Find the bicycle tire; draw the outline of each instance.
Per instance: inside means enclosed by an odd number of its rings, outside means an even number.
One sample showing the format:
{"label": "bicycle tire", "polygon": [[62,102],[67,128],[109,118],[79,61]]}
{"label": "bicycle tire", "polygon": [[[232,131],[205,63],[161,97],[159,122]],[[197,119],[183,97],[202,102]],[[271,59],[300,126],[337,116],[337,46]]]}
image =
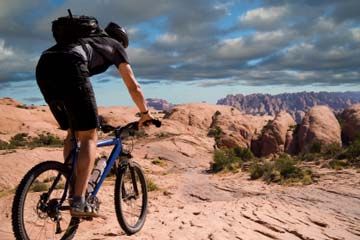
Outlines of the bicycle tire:
{"label": "bicycle tire", "polygon": [[147,211],[148,198],[147,193],[147,186],[145,177],[140,165],[132,161],[131,166],[138,177],[139,182],[140,182],[142,198],[141,205],[141,210],[138,219],[135,224],[131,225],[127,220],[124,214],[123,203],[122,199],[124,198],[123,194],[124,192],[122,187],[124,187],[124,182],[126,179],[126,175],[130,169],[130,163],[120,168],[117,175],[116,179],[115,188],[115,195],[114,197],[116,214],[118,221],[121,227],[127,235],[131,235],[141,230],[145,222]]}
{"label": "bicycle tire", "polygon": [[[19,185],[16,191],[15,196],[13,201],[12,212],[12,225],[14,234],[17,239],[26,240],[30,240],[24,224],[24,207],[27,195],[32,191],[30,187],[35,183],[35,179],[47,171],[53,170],[57,171],[67,179],[68,177],[68,168],[64,164],[54,161],[46,161],[35,166],[24,176]],[[71,217],[68,225],[62,236],[59,236],[61,240],[69,240],[73,238],[77,230],[80,220],[76,218]]]}

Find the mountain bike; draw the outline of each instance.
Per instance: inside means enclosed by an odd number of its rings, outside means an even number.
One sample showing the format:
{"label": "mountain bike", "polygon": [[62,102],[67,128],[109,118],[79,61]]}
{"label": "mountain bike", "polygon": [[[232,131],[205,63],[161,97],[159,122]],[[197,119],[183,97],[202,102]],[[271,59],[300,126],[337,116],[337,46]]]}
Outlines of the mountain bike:
{"label": "mountain bike", "polygon": [[[90,219],[77,218],[70,215],[71,188],[75,175],[74,171],[80,147],[74,135],[72,138],[72,149],[64,164],[56,161],[45,161],[33,167],[22,179],[16,191],[12,208],[12,223],[13,229],[16,239],[60,239],[65,240],[73,238],[81,221]],[[130,235],[140,231],[144,224],[147,212],[147,186],[144,174],[139,164],[132,160],[131,151],[124,150],[122,142],[125,136],[134,136],[138,128],[138,122],[132,122],[123,127],[113,127],[109,125],[102,125],[101,130],[106,133],[113,132],[114,138],[98,141],[97,147],[114,146],[106,162],[106,166],[93,189],[93,191],[87,193],[86,200],[93,209],[99,210],[100,204],[97,194],[105,179],[112,170],[116,175],[114,192],[114,198],[115,210],[118,222],[127,235]],[[144,125],[152,124],[157,127],[161,127],[161,122],[157,120],[149,120]]]}

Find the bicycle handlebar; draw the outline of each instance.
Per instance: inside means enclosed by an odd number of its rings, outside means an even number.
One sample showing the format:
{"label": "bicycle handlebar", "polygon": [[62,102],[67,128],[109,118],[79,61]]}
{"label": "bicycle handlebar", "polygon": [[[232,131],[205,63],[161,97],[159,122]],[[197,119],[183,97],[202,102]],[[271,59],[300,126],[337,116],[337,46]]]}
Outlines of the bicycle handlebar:
{"label": "bicycle handlebar", "polygon": [[[139,122],[137,121],[133,122],[131,122],[126,125],[122,127],[120,126],[116,127],[106,124],[100,124],[100,131],[105,132],[103,133],[108,133],[112,131],[116,131],[120,134],[125,130],[131,130],[138,131],[139,129]],[[144,126],[149,126],[147,125],[152,124],[154,125],[158,128],[161,127],[162,122],[161,121],[156,119],[151,119],[153,120],[148,120],[143,123]]]}

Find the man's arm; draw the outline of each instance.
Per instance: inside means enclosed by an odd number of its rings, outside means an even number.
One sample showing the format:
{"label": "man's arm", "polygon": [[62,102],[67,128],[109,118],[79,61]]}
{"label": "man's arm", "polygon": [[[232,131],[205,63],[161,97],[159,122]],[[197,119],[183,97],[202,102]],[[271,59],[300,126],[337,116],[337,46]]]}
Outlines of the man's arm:
{"label": "man's arm", "polygon": [[[135,77],[131,67],[128,63],[121,63],[119,66],[119,72],[123,79],[125,84],[126,85],[130,95],[137,106],[139,108],[140,112],[147,112],[148,110],[147,106],[142,90]],[[141,116],[140,123],[145,122],[144,121],[152,119],[151,115],[149,114],[141,114]]]}

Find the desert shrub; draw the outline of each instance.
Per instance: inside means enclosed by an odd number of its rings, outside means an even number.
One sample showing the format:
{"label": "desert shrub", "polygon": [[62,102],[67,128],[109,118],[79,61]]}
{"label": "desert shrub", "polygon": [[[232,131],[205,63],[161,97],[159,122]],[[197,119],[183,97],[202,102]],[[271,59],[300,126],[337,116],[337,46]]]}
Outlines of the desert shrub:
{"label": "desert shrub", "polygon": [[210,129],[207,135],[209,137],[215,137],[213,138],[217,139],[221,136],[222,132],[221,128],[218,126],[215,127]]}
{"label": "desert shrub", "polygon": [[40,192],[47,191],[48,189],[48,185],[46,183],[40,182],[34,182],[32,186],[31,187],[31,191],[36,192]]}
{"label": "desert shrub", "polygon": [[26,145],[28,141],[28,134],[26,133],[19,133],[11,137],[8,148],[10,149],[13,148],[22,147],[26,146]]}
{"label": "desert shrub", "polygon": [[318,153],[303,153],[298,156],[297,157],[300,161],[304,161],[308,162],[317,160],[322,156]]}
{"label": "desert shrub", "polygon": [[339,144],[335,143],[331,143],[333,144],[325,145],[322,150],[323,154],[326,158],[331,158],[335,157],[342,152],[342,148]]}
{"label": "desert shrub", "polygon": [[250,149],[248,148],[235,147],[234,150],[235,155],[240,158],[244,161],[248,161],[254,158],[254,156]]}
{"label": "desert shrub", "polygon": [[252,180],[261,178],[268,183],[275,182],[281,184],[301,182],[303,184],[312,184],[312,174],[311,170],[307,169],[302,169],[297,166],[296,162],[293,158],[286,154],[280,156],[272,162],[267,161],[259,162],[254,162],[250,168],[250,177]]}
{"label": "desert shrub", "polygon": [[9,143],[8,143],[5,141],[0,140],[0,150],[5,150],[9,148]]}
{"label": "desert shrub", "polygon": [[63,141],[58,137],[49,133],[45,134],[41,134],[36,137],[29,137],[27,133],[18,133],[12,137],[8,143],[0,140],[0,150],[11,149],[13,149],[21,147],[28,147],[33,148],[45,146],[48,147],[59,147],[63,146]]}
{"label": "desert shrub", "polygon": [[274,128],[273,126],[272,123],[273,125],[273,120],[269,120],[266,125],[262,128],[261,132],[261,136],[264,135],[267,130],[272,130],[273,132]]}
{"label": "desert shrub", "polygon": [[239,168],[241,168],[243,163],[248,161],[252,159],[254,159],[254,157],[250,149],[246,148],[237,147],[233,148],[224,148],[217,150],[215,150],[213,158],[213,162],[211,164],[211,169],[213,172],[226,171],[234,171]]}
{"label": "desert shrub", "polygon": [[147,181],[147,188],[149,192],[159,190],[159,187],[158,186],[152,179],[148,178]]}
{"label": "desert shrub", "polygon": [[296,165],[296,161],[288,155],[286,155],[284,154],[275,160],[275,164],[274,166],[276,170],[280,172],[280,175],[284,177],[284,178],[288,178],[295,177],[299,176],[299,172],[302,171]]}
{"label": "desert shrub", "polygon": [[52,133],[48,133],[46,134],[41,134],[36,137],[31,139],[31,141],[29,141],[28,146],[33,148],[38,147],[46,146],[59,147],[63,146],[63,142],[60,138],[56,136],[51,134]]}
{"label": "desert shrub", "polygon": [[18,108],[24,109],[28,109],[28,106],[25,104],[19,104],[15,106]]}
{"label": "desert shrub", "polygon": [[315,141],[315,143],[314,141],[310,147],[309,152],[312,153],[320,153],[322,149],[322,143],[318,141]]}
{"label": "desert shrub", "polygon": [[359,138],[354,141],[345,149],[344,154],[348,161],[351,165],[356,167],[360,167],[360,138]]}
{"label": "desert shrub", "polygon": [[166,165],[165,161],[161,159],[157,158],[151,161],[151,163],[155,165],[162,166],[160,167],[165,167]]}
{"label": "desert shrub", "polygon": [[264,166],[260,164],[257,162],[253,162],[253,163],[250,167],[249,172],[250,170],[250,179],[253,180],[261,178],[264,174],[265,170]]}
{"label": "desert shrub", "polygon": [[211,165],[211,170],[214,172],[218,172],[223,170],[228,171],[226,170],[232,171],[237,170],[235,169],[240,168],[243,161],[240,157],[236,156],[234,149],[224,148],[225,149],[215,150],[213,159],[213,163]]}
{"label": "desert shrub", "polygon": [[337,170],[340,170],[349,166],[348,162],[345,160],[333,159],[331,160],[330,160],[328,164],[330,168]]}

